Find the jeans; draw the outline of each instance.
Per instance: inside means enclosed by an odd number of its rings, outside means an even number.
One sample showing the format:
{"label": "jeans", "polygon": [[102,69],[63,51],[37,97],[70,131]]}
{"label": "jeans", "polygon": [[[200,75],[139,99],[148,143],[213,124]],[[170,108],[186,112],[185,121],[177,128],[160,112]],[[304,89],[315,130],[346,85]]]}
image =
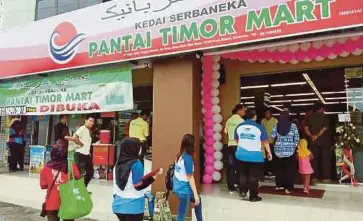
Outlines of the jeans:
{"label": "jeans", "polygon": [[228,165],[225,170],[227,179],[227,184],[229,191],[233,191],[235,190],[236,178],[237,177],[236,164],[235,166],[236,161],[235,154],[237,146],[229,146],[227,150],[228,156]]}
{"label": "jeans", "polygon": [[[176,193],[177,196],[179,201],[178,210],[178,214],[177,221],[185,221],[185,218],[187,214],[190,202],[194,203],[195,201],[193,194],[184,194]],[[202,212],[202,202],[200,202],[200,204],[194,208],[197,220],[198,221],[203,221]]]}

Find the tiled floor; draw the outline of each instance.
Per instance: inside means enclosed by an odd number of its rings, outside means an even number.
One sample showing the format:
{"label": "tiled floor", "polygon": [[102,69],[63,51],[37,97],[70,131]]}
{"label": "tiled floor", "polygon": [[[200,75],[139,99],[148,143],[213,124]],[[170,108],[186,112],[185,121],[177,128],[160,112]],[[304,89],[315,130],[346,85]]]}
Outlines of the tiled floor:
{"label": "tiled floor", "polygon": [[231,195],[221,186],[215,187],[204,187],[203,204],[205,220],[210,221],[219,221],[223,220],[234,221],[341,221],[345,220],[354,221],[363,221],[363,187],[354,188],[350,187],[324,186],[317,187],[327,189],[323,199],[317,199],[272,195],[269,194],[261,195],[264,200],[258,203],[252,203],[240,200],[237,195]]}
{"label": "tiled floor", "polygon": [[[252,203],[240,200],[237,195],[229,195],[223,184],[222,185],[204,186],[202,195],[204,214],[204,221],[363,221],[363,187],[356,188],[344,186],[319,186],[327,191],[323,199],[318,199],[302,198],[286,196],[262,195],[264,200],[259,203]],[[44,199],[45,192],[39,189],[38,176],[29,176],[26,172],[13,174],[0,173],[0,201],[2,201],[32,208],[39,209]],[[94,204],[94,208],[90,218],[105,221],[112,221],[117,219],[111,212],[112,194],[112,183],[108,182],[93,182],[90,187]]]}

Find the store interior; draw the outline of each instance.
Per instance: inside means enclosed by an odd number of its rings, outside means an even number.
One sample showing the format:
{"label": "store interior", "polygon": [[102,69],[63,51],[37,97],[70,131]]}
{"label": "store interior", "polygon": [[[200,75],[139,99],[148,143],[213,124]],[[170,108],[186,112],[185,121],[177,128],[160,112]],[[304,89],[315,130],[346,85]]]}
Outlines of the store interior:
{"label": "store interior", "polygon": [[[338,67],[340,68],[317,69],[278,73],[269,73],[250,76],[241,76],[240,81],[241,87],[240,91],[241,103],[246,104],[250,108],[256,109],[260,121],[264,116],[264,112],[268,107],[277,119],[281,111],[286,108],[289,109],[292,120],[299,126],[308,111],[311,111],[314,104],[319,101],[325,103],[326,113],[330,119],[330,131],[333,143],[336,135],[335,128],[339,125],[343,124],[346,119],[346,113],[350,113],[351,120],[355,123],[359,137],[363,137],[363,125],[361,119],[353,119],[353,116],[361,115],[363,108],[362,71],[362,67]],[[357,167],[363,160],[358,154],[355,161],[357,170],[356,175],[357,180],[363,180],[363,170]],[[332,157],[334,175],[337,174],[335,163],[335,156]],[[337,176],[331,177],[336,180]]]}

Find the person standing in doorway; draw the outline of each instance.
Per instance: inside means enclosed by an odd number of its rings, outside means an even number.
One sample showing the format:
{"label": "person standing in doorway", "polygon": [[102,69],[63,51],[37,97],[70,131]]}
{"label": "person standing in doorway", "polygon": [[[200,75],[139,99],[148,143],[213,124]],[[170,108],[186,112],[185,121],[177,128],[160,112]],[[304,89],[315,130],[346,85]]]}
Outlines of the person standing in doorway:
{"label": "person standing in doorway", "polygon": [[93,167],[92,156],[91,152],[92,138],[91,134],[96,120],[94,116],[88,115],[85,119],[85,124],[78,129],[72,137],[67,136],[64,138],[75,143],[76,144],[76,148],[74,158],[76,163],[82,174],[84,174],[85,180],[84,178],[85,184],[87,187],[93,177],[94,170]]}
{"label": "person standing in doorway", "polygon": [[139,115],[136,113],[132,113],[131,115],[131,119],[127,122],[124,129],[125,131],[125,136],[126,138],[130,137],[129,133],[130,125],[131,121],[137,119]]}
{"label": "person standing in doorway", "polygon": [[54,128],[55,136],[55,141],[54,139],[55,144],[58,140],[65,140],[65,137],[68,136],[69,136],[69,129],[68,124],[67,126],[69,120],[69,116],[67,115],[60,115],[60,122],[57,123]]}
{"label": "person standing in doorway", "polygon": [[148,146],[147,145],[147,138],[149,135],[149,124],[147,121],[149,116],[149,112],[143,110],[138,118],[135,119],[130,122],[129,134],[130,138],[137,138],[140,140],[142,147],[142,153],[140,157],[142,163],[144,166],[144,157],[147,151]]}
{"label": "person standing in doorway", "polygon": [[[24,156],[25,152],[26,140],[22,122],[21,123],[20,117],[19,119],[15,119],[12,123],[9,129],[9,137],[8,146],[10,154],[9,171],[10,172],[15,172],[19,170],[22,171],[24,170]],[[19,164],[19,169],[18,167]]]}
{"label": "person standing in doorway", "polygon": [[[277,119],[273,117],[270,109],[266,109],[265,112],[265,118],[262,119],[261,123],[265,130],[267,134],[271,150],[271,151],[274,157],[274,150],[273,152],[274,146],[274,138],[271,136],[273,128],[277,125],[278,121]],[[267,177],[272,177],[274,172],[274,159],[276,158],[272,157],[275,158],[271,161],[266,160],[265,165],[265,175],[269,176]]]}
{"label": "person standing in doorway", "polygon": [[324,105],[319,102],[314,105],[313,114],[309,117],[307,126],[305,128],[305,132],[309,139],[309,147],[314,157],[312,161],[312,166],[315,173],[315,179],[321,179],[325,183],[331,183],[331,171],[332,167],[331,160],[332,153],[331,148],[331,138],[329,128],[329,119],[325,113]]}
{"label": "person standing in doorway", "polygon": [[237,147],[237,143],[234,137],[235,130],[237,126],[244,122],[243,116],[244,118],[247,108],[247,107],[241,104],[237,104],[233,109],[232,112],[232,116],[227,120],[226,125],[224,131],[228,136],[228,145],[227,149],[228,159],[228,165],[225,170],[227,179],[227,184],[229,191],[232,194],[235,190],[236,192],[236,186],[235,188],[237,174],[235,162],[235,154]]}
{"label": "person standing in doorway", "polygon": [[[264,156],[263,152],[266,151],[268,160],[271,161],[272,157],[271,151],[269,146],[268,137],[266,132],[262,125],[256,123],[257,117],[256,111],[248,109],[246,115],[246,121],[238,126],[235,131],[235,139],[238,145],[236,153],[237,165],[239,174],[240,196],[242,199],[246,198],[248,190],[250,194],[249,199],[250,202],[257,202],[262,200],[262,198],[258,196],[258,184],[263,175],[264,161]],[[264,151],[262,147],[265,149]]]}
{"label": "person standing in doorway", "polygon": [[290,116],[288,111],[283,111],[280,115],[279,121],[277,125],[273,127],[271,136],[275,141],[274,151],[275,155],[275,172],[276,176],[275,183],[276,181],[276,186],[275,190],[285,190],[285,194],[291,194],[294,188],[295,175],[296,169],[296,158],[295,154],[297,146],[299,142],[299,134],[298,127],[291,121]]}

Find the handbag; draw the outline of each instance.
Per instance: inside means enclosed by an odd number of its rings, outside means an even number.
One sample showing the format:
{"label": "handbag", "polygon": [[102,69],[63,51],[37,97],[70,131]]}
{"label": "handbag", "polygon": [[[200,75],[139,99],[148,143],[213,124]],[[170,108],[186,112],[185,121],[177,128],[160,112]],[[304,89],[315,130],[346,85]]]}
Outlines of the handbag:
{"label": "handbag", "polygon": [[[53,188],[56,181],[57,180],[60,173],[60,171],[58,171],[58,172],[50,187],[50,189],[48,191],[45,199],[48,200],[50,194]],[[47,213],[46,215],[46,203],[45,201],[42,205],[42,209],[40,215],[42,217],[46,217]]]}
{"label": "handbag", "polygon": [[64,220],[73,219],[78,219],[87,216],[91,212],[93,207],[93,203],[90,195],[88,192],[84,182],[84,178],[77,180],[74,177],[74,172],[72,166],[73,162],[69,162],[68,169],[69,167],[68,179],[68,183],[60,184],[59,189],[60,193],[61,203],[59,211],[58,216]]}

